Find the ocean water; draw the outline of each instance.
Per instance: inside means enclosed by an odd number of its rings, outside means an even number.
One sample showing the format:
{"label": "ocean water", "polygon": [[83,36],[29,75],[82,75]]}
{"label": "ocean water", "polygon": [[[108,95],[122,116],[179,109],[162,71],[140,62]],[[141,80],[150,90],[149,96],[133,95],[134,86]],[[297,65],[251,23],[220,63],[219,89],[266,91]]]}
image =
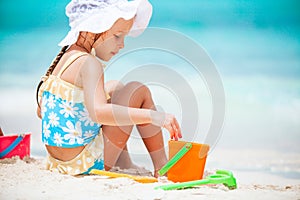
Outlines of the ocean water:
{"label": "ocean water", "polygon": [[[222,130],[212,146],[211,154],[213,158],[217,157],[219,149],[225,149],[232,154],[240,156],[232,152],[246,152],[244,156],[254,158],[241,163],[225,164],[213,159],[211,166],[223,165],[230,168],[233,164],[240,169],[252,169],[272,172],[295,178],[299,177],[300,171],[299,148],[300,136],[300,15],[298,11],[300,7],[298,1],[245,1],[241,0],[209,1],[200,1],[194,0],[187,3],[178,0],[170,1],[164,1],[152,0],[154,11],[150,26],[164,28],[178,33],[187,37],[189,41],[193,41],[204,50],[206,58],[210,58],[219,74],[224,88],[225,100],[225,119],[223,123]],[[0,125],[6,132],[21,132],[27,130],[34,132],[34,141],[39,144],[33,146],[33,154],[42,155],[44,151],[39,143],[39,129],[38,120],[34,118],[34,91],[40,77],[46,70],[51,61],[59,51],[57,44],[68,32],[67,19],[64,15],[64,7],[68,1],[48,0],[41,5],[32,0],[28,0],[24,7],[16,7],[16,2],[0,1],[0,84],[1,96]],[[197,73],[191,64],[178,55],[157,48],[136,51],[107,63],[106,80],[115,79],[121,79],[142,65],[152,63],[158,64],[169,72],[176,73],[190,88],[197,104],[197,109],[193,110],[187,107],[188,112],[196,112],[198,121],[196,132],[191,131],[189,126],[183,126],[184,139],[199,142],[205,142],[214,112],[211,93],[208,88],[205,78]],[[194,114],[186,115],[185,104],[193,104],[192,98],[182,100],[176,91],[183,95],[186,89],[174,79],[173,83],[147,82],[153,93],[153,98],[160,109],[175,114],[180,122],[186,120],[192,122],[195,118]],[[136,144],[142,143],[135,132],[134,137],[130,141],[130,150],[138,159],[142,160],[146,150]],[[182,45],[183,51],[193,53],[194,49],[190,46]],[[270,158],[262,155],[255,159],[258,153],[271,151]],[[172,81],[172,76],[166,72],[165,79]],[[281,159],[276,161],[276,155],[281,155]],[[166,142],[168,135],[164,131]],[[157,71],[157,75],[163,72]],[[20,104],[20,108],[14,104]],[[144,160],[140,162],[149,162]]]}

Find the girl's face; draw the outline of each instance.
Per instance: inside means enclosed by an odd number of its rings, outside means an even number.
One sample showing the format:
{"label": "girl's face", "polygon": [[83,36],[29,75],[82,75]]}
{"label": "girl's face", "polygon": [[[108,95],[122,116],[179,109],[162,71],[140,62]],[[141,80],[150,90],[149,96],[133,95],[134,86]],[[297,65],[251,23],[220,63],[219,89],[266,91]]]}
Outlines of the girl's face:
{"label": "girl's face", "polygon": [[126,35],[127,35],[133,24],[133,19],[127,20],[120,18],[114,24],[109,30],[102,34],[98,40],[94,43],[92,47],[95,49],[97,57],[105,61],[109,61],[114,55],[118,53],[120,49],[124,48],[124,40]]}

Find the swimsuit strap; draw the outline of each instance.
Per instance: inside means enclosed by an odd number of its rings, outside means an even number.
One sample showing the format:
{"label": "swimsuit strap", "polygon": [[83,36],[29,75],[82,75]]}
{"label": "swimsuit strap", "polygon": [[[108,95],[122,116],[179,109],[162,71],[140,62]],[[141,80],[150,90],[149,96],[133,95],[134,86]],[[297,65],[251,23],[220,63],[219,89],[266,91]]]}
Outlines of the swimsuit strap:
{"label": "swimsuit strap", "polygon": [[60,78],[60,77],[65,70],[75,61],[80,57],[86,55],[88,55],[88,53],[84,52],[79,52],[69,57],[62,67],[57,75],[58,78]]}

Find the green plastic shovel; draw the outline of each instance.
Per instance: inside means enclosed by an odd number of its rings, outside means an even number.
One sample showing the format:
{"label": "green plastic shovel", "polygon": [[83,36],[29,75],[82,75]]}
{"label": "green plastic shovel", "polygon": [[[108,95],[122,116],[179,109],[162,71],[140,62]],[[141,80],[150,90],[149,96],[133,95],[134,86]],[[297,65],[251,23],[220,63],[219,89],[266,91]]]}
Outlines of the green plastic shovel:
{"label": "green plastic shovel", "polygon": [[215,174],[207,176],[205,179],[193,181],[179,183],[164,185],[155,187],[155,189],[172,190],[177,189],[181,189],[190,188],[196,186],[208,184],[223,184],[230,189],[236,189],[237,187],[236,180],[232,173],[232,172],[225,170],[217,170]]}

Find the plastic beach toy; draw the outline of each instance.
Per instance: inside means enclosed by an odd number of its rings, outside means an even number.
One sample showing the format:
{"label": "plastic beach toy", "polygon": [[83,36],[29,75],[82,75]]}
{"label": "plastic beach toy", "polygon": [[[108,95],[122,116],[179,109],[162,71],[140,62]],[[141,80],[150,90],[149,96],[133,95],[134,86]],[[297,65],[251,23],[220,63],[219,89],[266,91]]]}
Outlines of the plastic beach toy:
{"label": "plastic beach toy", "polygon": [[[202,179],[204,171],[208,150],[209,152],[209,145],[205,144],[201,144],[193,142],[179,141],[170,140],[168,143],[169,147],[169,162],[171,162],[174,158],[176,162],[173,166],[167,168],[168,170],[168,180],[175,182],[184,182],[198,180]],[[178,154],[182,156],[180,159],[178,156]]]}
{"label": "plastic beach toy", "polygon": [[0,159],[9,158],[16,156],[18,156],[22,159],[27,156],[30,156],[30,139],[31,133],[25,133],[27,134],[22,134],[16,135],[18,134],[10,135],[0,136]]}
{"label": "plastic beach toy", "polygon": [[132,179],[135,181],[142,183],[152,183],[157,182],[157,179],[153,177],[143,176],[135,176],[127,174],[111,172],[102,170],[92,169],[90,172],[90,174],[95,174],[99,175],[106,176],[113,178],[118,178],[122,177]]}
{"label": "plastic beach toy", "polygon": [[189,151],[192,147],[192,143],[186,143],[183,148],[179,150],[178,153],[171,158],[159,171],[158,173],[162,176],[163,175],[168,171]]}
{"label": "plastic beach toy", "polygon": [[196,186],[210,184],[223,184],[230,189],[236,189],[237,187],[236,180],[232,172],[225,170],[217,170],[215,174],[207,176],[205,179],[194,181],[185,182],[172,184],[164,185],[155,187],[155,189],[172,190],[177,189],[181,189],[190,188]]}

